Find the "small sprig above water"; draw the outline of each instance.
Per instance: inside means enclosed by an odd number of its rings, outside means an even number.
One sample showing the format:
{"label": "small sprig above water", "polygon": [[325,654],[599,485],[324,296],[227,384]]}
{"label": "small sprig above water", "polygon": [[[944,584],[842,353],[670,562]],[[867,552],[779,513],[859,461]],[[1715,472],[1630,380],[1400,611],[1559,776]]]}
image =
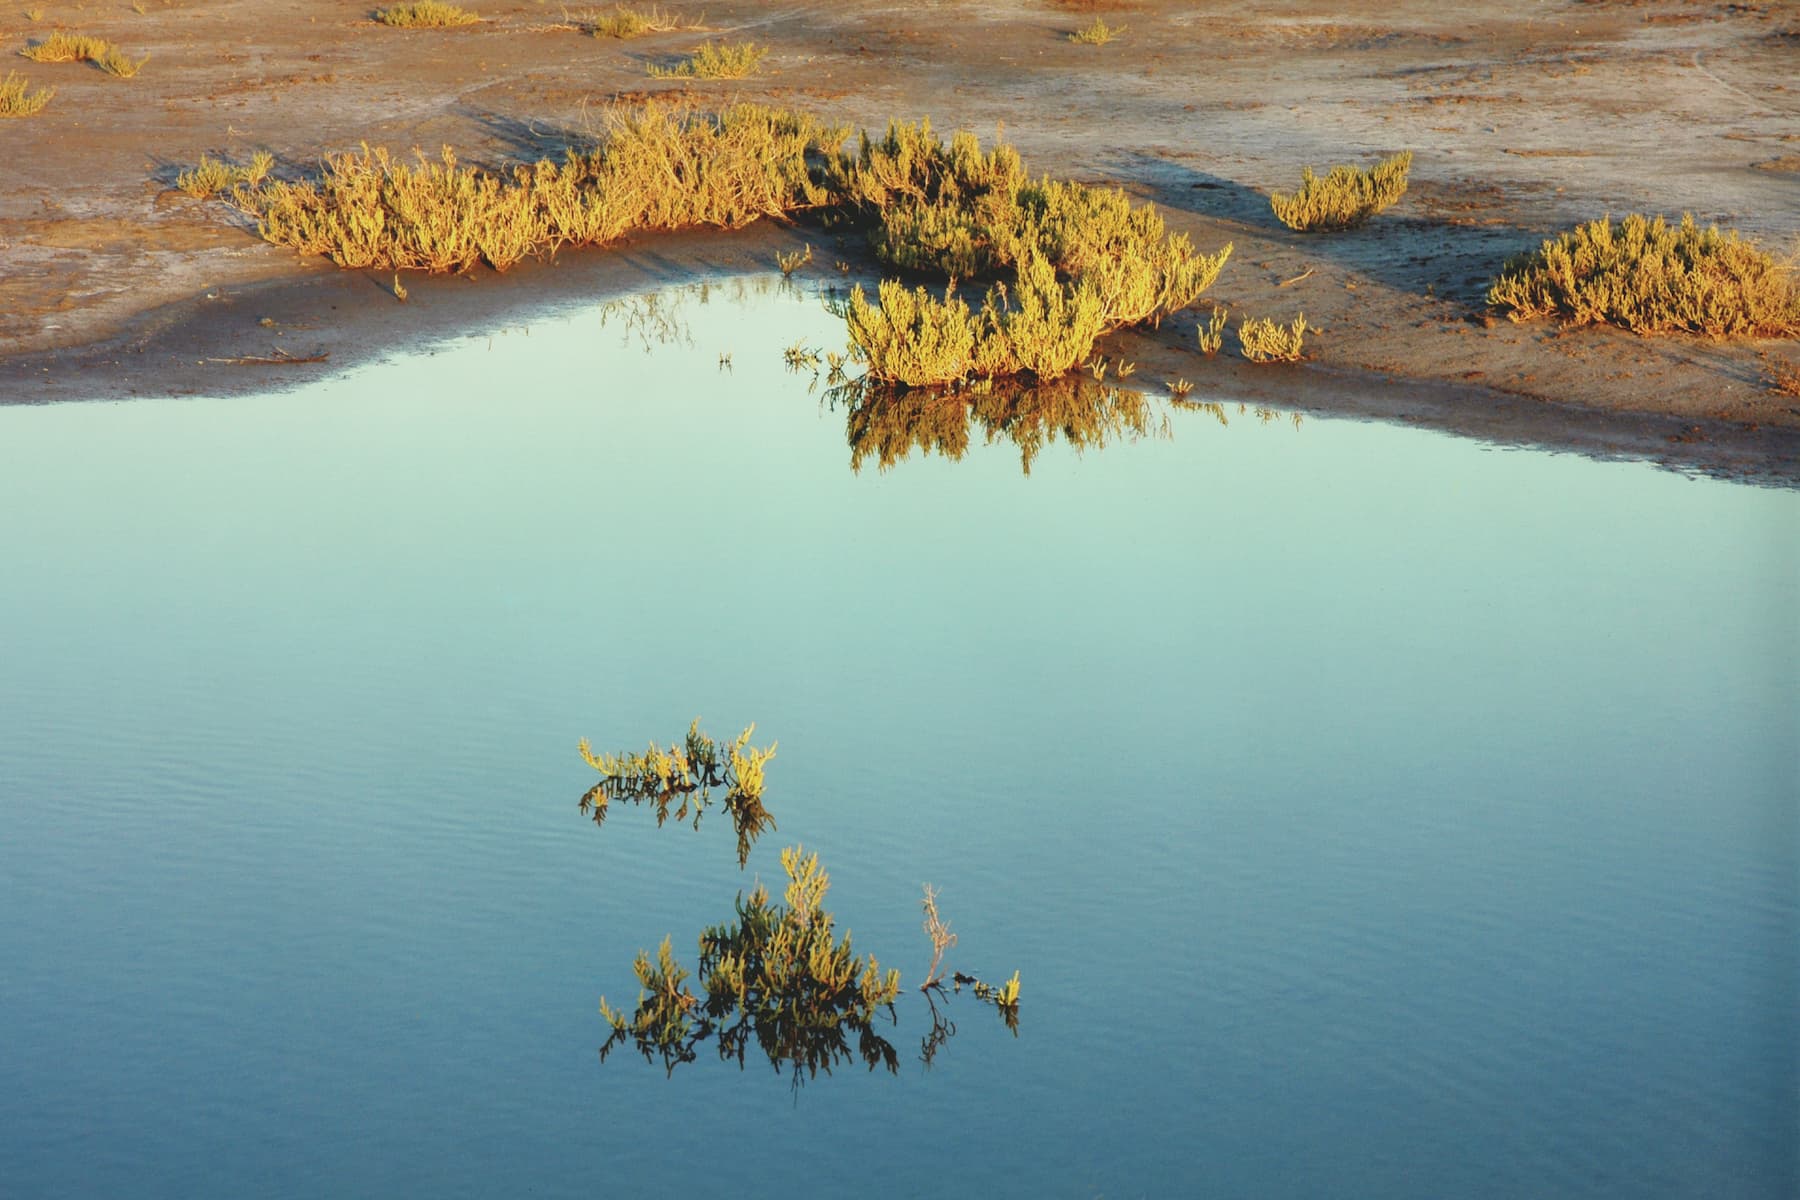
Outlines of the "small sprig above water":
{"label": "small sprig above water", "polygon": [[700,731],[697,718],[691,725],[683,743],[663,748],[653,741],[642,753],[595,754],[584,737],[578,745],[582,758],[604,777],[581,797],[578,808],[598,825],[603,824],[613,801],[652,805],[660,828],[672,814],[677,821],[691,820],[697,830],[704,812],[712,802],[714,789],[725,788],[724,806],[736,829],[739,867],[745,866],[751,846],[764,830],[777,827],[762,802],[766,764],[776,756],[776,742],[762,750],[748,745],[756,726],[750,725],[732,742],[720,743]]}

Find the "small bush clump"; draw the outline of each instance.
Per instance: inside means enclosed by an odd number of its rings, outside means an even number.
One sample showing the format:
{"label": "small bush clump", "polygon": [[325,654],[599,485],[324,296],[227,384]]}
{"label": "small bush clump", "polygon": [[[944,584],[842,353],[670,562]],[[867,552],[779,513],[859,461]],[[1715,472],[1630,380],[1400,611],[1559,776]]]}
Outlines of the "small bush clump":
{"label": "small bush clump", "polygon": [[1100,16],[1096,16],[1091,23],[1068,34],[1068,40],[1079,44],[1104,45],[1127,32],[1126,27],[1121,26],[1117,27],[1109,26]]}
{"label": "small bush clump", "polygon": [[1206,325],[1197,327],[1197,337],[1199,348],[1204,355],[1210,358],[1216,355],[1222,347],[1229,310],[1223,307],[1215,308]]}
{"label": "small bush clump", "polygon": [[378,23],[399,28],[444,28],[464,26],[481,22],[481,17],[477,14],[438,0],[417,0],[415,2],[397,4],[375,10],[374,18]]}
{"label": "small bush clump", "polygon": [[1367,172],[1348,165],[1335,166],[1323,180],[1314,175],[1310,167],[1304,169],[1301,187],[1296,193],[1271,195],[1271,206],[1278,219],[1291,228],[1304,231],[1332,231],[1354,227],[1398,201],[1406,193],[1412,154],[1408,150],[1385,159]]}
{"label": "small bush clump", "polygon": [[1615,224],[1608,218],[1588,222],[1543,243],[1538,250],[1509,259],[1488,292],[1488,303],[1516,320],[1553,316],[1575,325],[1613,324],[1643,335],[1689,332],[1714,338],[1791,336],[1800,332],[1800,290],[1792,271],[1736,233],[1698,227],[1690,214],[1671,227],[1664,219],[1632,214]]}
{"label": "small bush clump", "polygon": [[669,32],[695,26],[682,24],[673,14],[654,5],[644,9],[634,8],[620,4],[608,11],[591,14],[583,19],[582,26],[596,38],[628,39],[652,33]]}
{"label": "small bush clump", "polygon": [[0,82],[0,117],[21,117],[35,115],[43,109],[54,95],[54,88],[44,88],[33,91],[29,89],[29,80],[10,70]]}
{"label": "small bush clump", "polygon": [[195,167],[181,172],[176,179],[177,189],[194,198],[205,199],[222,194],[239,186],[253,186],[259,184],[268,176],[274,165],[273,154],[258,151],[247,165],[233,166],[219,159],[213,159],[203,154]]}
{"label": "small bush clump", "polygon": [[1244,319],[1239,326],[1240,349],[1243,357],[1254,363],[1285,362],[1297,361],[1301,356],[1303,336],[1307,328],[1303,313],[1287,326],[1283,326],[1268,318]]}
{"label": "small bush clump", "polygon": [[59,31],[19,51],[21,55],[33,61],[51,63],[91,62],[106,73],[123,78],[134,77],[149,58],[133,60],[114,44],[101,38]]}
{"label": "small bush clump", "polygon": [[731,44],[707,42],[687,57],[671,66],[650,64],[648,74],[654,78],[739,79],[758,73],[762,62],[770,52],[768,48],[750,42]]}

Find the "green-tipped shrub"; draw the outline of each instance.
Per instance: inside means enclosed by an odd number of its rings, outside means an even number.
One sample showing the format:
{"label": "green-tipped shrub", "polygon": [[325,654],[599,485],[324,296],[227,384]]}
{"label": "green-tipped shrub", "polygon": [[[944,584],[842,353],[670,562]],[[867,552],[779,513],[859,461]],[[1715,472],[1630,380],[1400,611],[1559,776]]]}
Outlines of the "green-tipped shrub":
{"label": "green-tipped shrub", "polygon": [[259,184],[268,176],[274,165],[273,155],[266,152],[256,152],[248,164],[234,166],[203,154],[195,167],[181,172],[176,179],[176,187],[187,195],[201,199],[213,197],[240,186],[253,186]]}
{"label": "green-tipped shrub", "polygon": [[43,109],[54,95],[54,88],[44,88],[33,91],[29,89],[29,80],[10,70],[0,82],[0,117],[21,117],[35,115]]}
{"label": "green-tipped shrub", "polygon": [[1276,217],[1291,228],[1304,231],[1332,231],[1356,226],[1399,200],[1406,193],[1412,154],[1408,150],[1385,159],[1368,171],[1345,165],[1335,166],[1323,180],[1314,175],[1310,167],[1304,169],[1301,187],[1296,193],[1271,195],[1271,205]]}
{"label": "green-tipped shrub", "polygon": [[1240,350],[1244,358],[1256,364],[1281,361],[1296,361],[1301,357],[1303,337],[1307,327],[1303,313],[1287,326],[1283,326],[1268,318],[1246,319],[1241,322],[1239,329]]}
{"label": "green-tipped shrub", "polygon": [[374,19],[380,23],[397,28],[449,28],[479,23],[481,19],[478,14],[438,0],[417,0],[417,2],[398,4],[375,10]]}
{"label": "green-tipped shrub", "polygon": [[1643,335],[1688,332],[1715,338],[1792,336],[1800,332],[1800,291],[1792,271],[1733,231],[1723,232],[1713,225],[1702,230],[1688,214],[1673,228],[1664,219],[1632,214],[1615,224],[1608,218],[1588,222],[1543,243],[1538,250],[1509,259],[1488,292],[1488,303],[1516,320],[1554,316],[1575,325],[1611,323]]}
{"label": "green-tipped shrub", "polygon": [[650,64],[648,74],[654,78],[739,79],[758,73],[762,62],[770,52],[769,48],[748,42],[733,44],[707,42],[689,56],[671,66]]}

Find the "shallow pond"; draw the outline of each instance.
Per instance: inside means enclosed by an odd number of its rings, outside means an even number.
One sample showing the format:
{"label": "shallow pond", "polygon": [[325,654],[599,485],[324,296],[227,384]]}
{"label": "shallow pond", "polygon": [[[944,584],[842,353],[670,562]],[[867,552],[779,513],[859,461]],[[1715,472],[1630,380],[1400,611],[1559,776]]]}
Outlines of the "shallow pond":
{"label": "shallow pond", "polygon": [[[837,349],[842,331],[816,300],[753,282],[567,311],[271,396],[0,410],[0,613],[6,682],[0,718],[0,1190],[10,1195],[763,1195],[1776,1197],[1794,1195],[1800,919],[1800,497],[1620,464],[1492,448],[1399,427],[1153,403],[1099,446],[1042,445],[1023,474],[1020,447],[977,426],[960,461],[921,452],[852,472],[846,413],[781,361],[788,343]],[[819,851],[839,926],[905,976],[895,1013],[896,1074],[848,1061],[797,1086],[752,1049],[745,1068],[707,1051],[670,1073],[624,1048],[601,1063],[600,996],[630,1007],[633,956],[668,936],[691,967],[697,934],[758,878],[779,891],[783,845]],[[780,741],[764,797],[775,820],[741,872],[722,816],[692,830],[625,806],[598,829],[576,807],[595,779],[575,743],[622,750],[679,737],[697,714],[711,733]],[[956,1033],[922,1065],[925,881],[959,937],[946,966],[1021,985],[1017,1036],[965,994],[948,1001]]]}

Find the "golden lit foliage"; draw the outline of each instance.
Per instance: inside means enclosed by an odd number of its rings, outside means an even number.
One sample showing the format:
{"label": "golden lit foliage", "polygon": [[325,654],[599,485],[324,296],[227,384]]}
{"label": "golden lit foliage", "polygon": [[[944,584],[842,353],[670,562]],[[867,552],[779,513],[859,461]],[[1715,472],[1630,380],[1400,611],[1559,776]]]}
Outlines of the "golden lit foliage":
{"label": "golden lit foliage", "polygon": [[464,26],[481,22],[481,17],[477,14],[438,0],[416,0],[416,2],[397,4],[375,10],[374,19],[381,24],[399,28],[444,28]]}
{"label": "golden lit foliage", "polygon": [[1792,336],[1800,333],[1800,289],[1791,270],[1734,232],[1699,227],[1689,214],[1673,227],[1664,220],[1632,213],[1616,224],[1608,218],[1588,222],[1543,243],[1538,250],[1509,259],[1487,294],[1489,304],[1507,312],[1513,321],[1552,316],[1576,325],[1613,324],[1644,335],[1687,332],[1715,338]]}
{"label": "golden lit foliage", "polygon": [[181,172],[176,179],[177,189],[192,197],[203,199],[215,196],[239,186],[252,186],[261,183],[274,167],[274,156],[267,152],[256,152],[248,164],[233,166],[222,160],[203,155],[195,167]]}
{"label": "golden lit foliage", "polygon": [[1197,327],[1197,336],[1199,348],[1206,357],[1214,357],[1222,347],[1229,310],[1221,306],[1214,309],[1206,324]]}
{"label": "golden lit foliage", "polygon": [[872,376],[912,387],[946,384],[964,378],[972,368],[978,326],[966,303],[947,291],[943,300],[934,299],[922,286],[911,290],[895,280],[883,280],[878,287],[879,307],[869,305],[859,284],[851,292],[846,315],[850,340],[867,360]]}
{"label": "golden lit foliage", "polygon": [[1385,159],[1368,171],[1345,165],[1336,166],[1322,179],[1314,175],[1310,167],[1304,169],[1301,187],[1294,194],[1272,194],[1271,205],[1276,217],[1291,228],[1304,231],[1334,231],[1356,226],[1399,200],[1407,190],[1412,153],[1404,151]]}
{"label": "golden lit foliage", "polygon": [[0,117],[19,117],[35,115],[43,109],[54,95],[54,88],[43,88],[33,91],[29,89],[29,80],[10,70],[0,82]]}
{"label": "golden lit foliage", "polygon": [[1301,357],[1303,337],[1307,327],[1302,313],[1289,326],[1283,326],[1268,318],[1244,319],[1239,326],[1240,350],[1244,358],[1254,363],[1285,362],[1297,361]]}
{"label": "golden lit foliage", "polygon": [[31,44],[20,51],[21,55],[33,61],[51,63],[91,62],[107,73],[118,77],[129,78],[137,74],[148,58],[133,60],[114,44],[101,38],[59,31],[42,40]]}
{"label": "golden lit foliage", "polygon": [[682,23],[674,14],[655,5],[642,9],[619,4],[608,10],[595,12],[581,16],[578,26],[598,38],[628,39],[648,34],[696,28],[693,24]]}
{"label": "golden lit foliage", "polygon": [[651,63],[647,72],[652,78],[735,79],[745,78],[759,72],[761,63],[769,53],[769,48],[749,42],[732,44],[707,42],[677,63],[667,66]]}
{"label": "golden lit foliage", "polygon": [[672,813],[677,822],[687,820],[691,809],[693,827],[697,829],[715,788],[726,788],[724,806],[736,828],[740,868],[745,864],[754,841],[766,829],[777,827],[763,804],[766,764],[776,756],[776,743],[763,750],[748,745],[755,726],[748,726],[733,742],[719,743],[700,731],[697,718],[691,725],[682,745],[663,748],[652,741],[644,753],[594,754],[584,738],[577,746],[581,755],[604,778],[581,797],[578,807],[598,825],[605,823],[612,801],[651,805],[656,811],[659,828]]}
{"label": "golden lit foliage", "polygon": [[1096,16],[1089,24],[1068,34],[1068,40],[1075,43],[1102,46],[1126,33],[1128,28],[1121,26],[1115,27],[1107,25],[1101,17]]}
{"label": "golden lit foliage", "polygon": [[418,153],[416,163],[395,160],[385,148],[329,155],[316,180],[270,183],[236,192],[236,199],[258,222],[264,238],[356,268],[464,271],[482,262],[502,270],[528,255],[549,253],[561,245],[600,245],[632,231],[708,225],[732,227],[826,202],[827,194],[808,174],[807,153],[834,151],[848,134],[799,113],[740,103],[711,116],[680,106],[654,103],[609,114],[601,142],[592,149],[498,173],[460,165],[448,148],[436,162]]}

